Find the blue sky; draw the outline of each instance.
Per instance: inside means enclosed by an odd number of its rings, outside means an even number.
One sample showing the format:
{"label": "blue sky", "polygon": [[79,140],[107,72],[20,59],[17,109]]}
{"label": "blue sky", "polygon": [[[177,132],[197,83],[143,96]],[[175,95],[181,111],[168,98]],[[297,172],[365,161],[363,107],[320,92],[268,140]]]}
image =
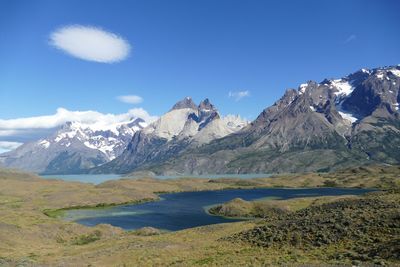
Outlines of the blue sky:
{"label": "blue sky", "polygon": [[[0,119],[5,120],[26,117],[54,114],[59,107],[74,111],[94,110],[104,113],[123,113],[132,108],[142,108],[152,115],[160,115],[167,111],[176,101],[186,96],[192,96],[196,102],[208,97],[219,109],[222,114],[238,114],[253,120],[261,111],[279,98],[286,88],[297,88],[299,84],[309,80],[321,81],[326,78],[343,76],[358,69],[400,64],[400,15],[400,1],[393,0],[277,1],[196,0],[89,1],[63,0],[55,1],[1,0],[0,6]],[[96,27],[115,34],[124,39],[131,47],[129,55],[126,59],[113,63],[102,63],[75,58],[50,44],[50,35],[59,29],[69,25],[79,25]],[[123,103],[116,98],[122,95],[136,95],[142,97],[143,102],[136,104]],[[238,92],[248,92],[239,100],[234,96]]]}

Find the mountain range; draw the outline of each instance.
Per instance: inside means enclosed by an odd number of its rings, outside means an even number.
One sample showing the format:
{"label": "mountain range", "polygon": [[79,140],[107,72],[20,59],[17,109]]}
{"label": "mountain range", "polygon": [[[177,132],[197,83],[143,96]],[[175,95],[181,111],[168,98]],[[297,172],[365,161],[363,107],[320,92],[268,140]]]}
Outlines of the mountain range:
{"label": "mountain range", "polygon": [[74,122],[69,123],[51,137],[23,145],[15,150],[1,155],[0,160],[6,166],[46,173],[76,173],[80,172],[101,173],[118,173],[143,172],[168,175],[187,174],[264,173],[311,171],[328,171],[341,168],[372,163],[397,164],[400,162],[400,115],[399,110],[400,66],[390,66],[372,69],[363,69],[339,79],[326,79],[320,82],[310,81],[301,85],[296,89],[288,89],[281,98],[271,106],[263,110],[255,120],[249,123],[238,116],[221,117],[215,106],[206,98],[198,106],[188,97],[175,104],[171,110],[149,125],[139,118],[112,130],[104,131],[81,127]]}
{"label": "mountain range", "polygon": [[120,156],[114,160],[90,171],[92,173],[124,173],[153,164],[157,164],[177,156],[185,151],[191,150],[195,150],[204,145],[239,131],[247,126],[248,122],[237,116],[230,115],[225,117],[220,116],[215,106],[207,99],[204,100],[197,106],[189,96],[174,105],[171,110],[159,118],[159,119],[142,130],[135,133],[131,141],[124,152]]}
{"label": "mountain range", "polygon": [[[262,111],[255,120],[236,132],[195,147],[191,146],[169,153],[143,161],[139,164],[132,163],[131,159],[137,157],[137,143],[135,136],[122,155],[107,165],[115,172],[145,171],[164,175],[187,174],[263,173],[271,173],[309,171],[327,171],[352,166],[375,163],[397,164],[400,160],[400,129],[399,110],[400,66],[389,66],[370,70],[363,69],[339,79],[326,79],[321,82],[309,81],[301,85],[296,89],[288,89],[282,97],[271,106]],[[139,131],[136,136],[141,136]]]}
{"label": "mountain range", "polygon": [[67,122],[53,134],[45,138],[35,141],[26,143],[14,150],[0,155],[0,164],[9,168],[15,168],[45,174],[59,174],[80,173],[84,170],[98,166],[107,162],[115,158],[121,154],[131,140],[135,132],[140,130],[148,125],[142,118],[132,118],[128,121],[103,127],[96,127],[96,125],[89,125],[78,122]]}

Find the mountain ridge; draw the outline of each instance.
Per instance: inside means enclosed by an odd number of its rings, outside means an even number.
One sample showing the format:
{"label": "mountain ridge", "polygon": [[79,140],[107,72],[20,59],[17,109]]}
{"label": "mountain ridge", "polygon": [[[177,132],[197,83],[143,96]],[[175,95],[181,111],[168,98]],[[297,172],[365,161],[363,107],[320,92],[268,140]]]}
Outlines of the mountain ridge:
{"label": "mountain ridge", "polygon": [[372,163],[380,163],[395,164],[400,162],[400,155],[397,150],[400,146],[400,115],[398,109],[400,98],[399,90],[400,82],[400,66],[389,66],[370,70],[362,69],[340,79],[326,79],[319,83],[312,81],[300,85],[297,90],[291,89],[287,90],[281,99],[262,111],[256,119],[240,131],[213,141],[198,148],[189,150],[177,156],[156,164],[146,164],[133,171],[150,171],[156,174],[182,175],[191,174],[254,173],[313,171],[327,171],[347,167]]}

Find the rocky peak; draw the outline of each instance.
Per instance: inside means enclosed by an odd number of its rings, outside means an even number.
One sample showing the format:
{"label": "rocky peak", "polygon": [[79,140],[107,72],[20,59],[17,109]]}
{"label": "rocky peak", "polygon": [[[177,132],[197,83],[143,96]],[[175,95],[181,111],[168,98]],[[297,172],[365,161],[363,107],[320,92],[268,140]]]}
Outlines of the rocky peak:
{"label": "rocky peak", "polygon": [[191,97],[185,97],[185,98],[179,101],[173,106],[171,110],[185,109],[188,108],[196,110],[197,108],[196,104],[193,101]]}
{"label": "rocky peak", "polygon": [[371,71],[367,69],[362,69],[358,71],[347,76],[346,78],[350,81],[355,84],[358,84],[368,78],[371,73]]}
{"label": "rocky peak", "polygon": [[60,125],[60,130],[68,130],[72,128],[73,124],[73,122],[69,121],[65,122],[61,127]]}
{"label": "rocky peak", "polygon": [[207,98],[200,102],[200,103],[198,107],[200,111],[216,111],[216,109],[214,105],[212,104],[208,98]]}
{"label": "rocky peak", "polygon": [[203,128],[212,121],[216,119],[220,119],[220,117],[216,108],[209,100],[207,97],[206,99],[201,102],[198,107],[199,111],[199,114],[197,120],[199,124],[200,122],[199,129],[199,130]]}
{"label": "rocky peak", "polygon": [[252,124],[254,126],[264,128],[265,124],[266,125],[272,120],[274,116],[288,106],[296,99],[299,94],[295,89],[287,89],[282,97],[271,106],[263,110],[263,111],[256,119]]}
{"label": "rocky peak", "polygon": [[287,89],[284,94],[282,98],[280,99],[280,103],[286,105],[290,104],[295,99],[298,94],[298,92],[294,89]]}
{"label": "rocky peak", "polygon": [[142,128],[142,125],[146,122],[143,119],[139,118],[133,118],[132,117],[131,122],[130,122],[125,126],[129,126],[127,127],[131,128],[135,126],[139,126],[138,127]]}
{"label": "rocky peak", "polygon": [[368,70],[362,70],[356,73],[364,73],[365,79],[356,83],[358,84],[353,83],[354,87],[354,90],[351,95],[344,100],[342,106],[347,109],[352,111],[358,114],[362,117],[369,116],[377,109],[383,108],[385,106],[393,113],[397,112],[399,103],[398,98],[399,98],[400,80],[400,66],[390,66]]}

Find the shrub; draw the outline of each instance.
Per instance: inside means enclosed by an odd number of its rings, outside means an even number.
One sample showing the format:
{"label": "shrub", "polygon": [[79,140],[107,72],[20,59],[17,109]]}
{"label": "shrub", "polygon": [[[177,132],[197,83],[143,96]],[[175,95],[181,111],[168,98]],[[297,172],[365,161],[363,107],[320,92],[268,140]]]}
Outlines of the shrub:
{"label": "shrub", "polygon": [[98,230],[97,230],[92,233],[85,235],[81,235],[73,240],[73,245],[85,245],[94,242],[98,240],[100,240],[101,236],[101,232]]}

